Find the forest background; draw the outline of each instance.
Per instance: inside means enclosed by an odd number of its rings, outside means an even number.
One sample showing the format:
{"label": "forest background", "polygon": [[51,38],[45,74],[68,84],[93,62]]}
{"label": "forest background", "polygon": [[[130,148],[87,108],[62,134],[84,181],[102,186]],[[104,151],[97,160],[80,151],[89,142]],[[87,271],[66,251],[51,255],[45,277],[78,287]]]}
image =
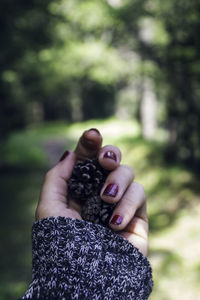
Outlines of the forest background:
{"label": "forest background", "polygon": [[155,287],[150,300],[198,299],[200,292],[200,233],[199,229],[200,197],[199,177],[200,155],[200,2],[196,0],[187,1],[183,0],[95,0],[91,1],[71,0],[28,0],[0,0],[0,24],[1,32],[0,55],[0,185],[1,195],[0,300],[11,300],[22,295],[31,279],[31,251],[30,230],[43,177],[47,169],[54,165],[65,149],[72,149],[83,130],[93,127],[98,127],[105,137],[105,143],[114,144],[122,149],[123,162],[129,164],[134,168],[138,181],[144,185],[148,198],[148,209],[150,224],[150,249],[149,258],[152,263]]}

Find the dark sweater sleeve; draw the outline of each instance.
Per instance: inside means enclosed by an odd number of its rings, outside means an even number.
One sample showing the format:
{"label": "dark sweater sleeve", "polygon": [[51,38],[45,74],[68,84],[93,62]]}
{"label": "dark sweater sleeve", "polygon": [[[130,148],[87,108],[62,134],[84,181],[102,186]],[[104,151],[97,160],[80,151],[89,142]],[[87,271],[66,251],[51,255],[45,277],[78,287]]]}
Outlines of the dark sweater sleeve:
{"label": "dark sweater sleeve", "polygon": [[32,282],[24,296],[20,299],[60,300],[77,299],[102,299],[107,300],[120,299],[143,300],[147,299],[152,289],[152,277],[151,268],[147,258],[140,253],[139,250],[123,238],[116,234],[108,228],[84,221],[61,217],[53,217],[34,222],[32,230],[33,256],[32,277]]}

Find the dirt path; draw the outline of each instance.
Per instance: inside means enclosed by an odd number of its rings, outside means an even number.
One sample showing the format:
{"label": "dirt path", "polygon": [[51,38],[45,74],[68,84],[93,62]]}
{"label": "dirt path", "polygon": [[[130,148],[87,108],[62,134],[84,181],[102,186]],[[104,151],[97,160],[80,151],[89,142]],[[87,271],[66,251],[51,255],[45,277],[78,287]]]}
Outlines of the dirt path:
{"label": "dirt path", "polygon": [[73,141],[69,139],[67,140],[63,138],[52,138],[44,141],[42,146],[45,151],[47,154],[49,162],[49,165],[50,167],[56,164],[64,151],[67,149],[73,149],[74,141]]}

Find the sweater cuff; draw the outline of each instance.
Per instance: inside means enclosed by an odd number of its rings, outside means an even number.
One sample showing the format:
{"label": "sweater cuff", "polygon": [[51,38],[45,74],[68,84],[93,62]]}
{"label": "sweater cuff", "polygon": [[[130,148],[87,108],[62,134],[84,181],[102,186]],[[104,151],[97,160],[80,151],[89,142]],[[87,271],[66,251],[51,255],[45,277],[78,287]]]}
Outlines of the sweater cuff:
{"label": "sweater cuff", "polygon": [[33,256],[32,279],[32,283],[22,299],[57,299],[107,299],[146,300],[151,292],[153,284],[151,267],[146,257],[135,247],[122,237],[118,235],[108,228],[81,220],[72,219],[63,217],[53,217],[34,222],[32,230]]}

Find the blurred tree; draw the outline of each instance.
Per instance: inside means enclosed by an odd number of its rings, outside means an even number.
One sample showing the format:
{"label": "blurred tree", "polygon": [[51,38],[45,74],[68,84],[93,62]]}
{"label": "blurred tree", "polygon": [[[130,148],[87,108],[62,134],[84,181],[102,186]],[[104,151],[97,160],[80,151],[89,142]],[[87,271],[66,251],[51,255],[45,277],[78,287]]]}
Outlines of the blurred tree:
{"label": "blurred tree", "polygon": [[[125,112],[119,105],[125,105],[127,95],[135,109],[128,108],[130,114],[142,115],[143,125],[148,121],[148,111],[143,109],[138,113],[137,103],[144,104],[148,94],[146,90],[147,82],[151,83],[151,92],[154,108],[151,120],[152,130],[156,123],[155,116],[157,101],[155,94],[165,107],[165,116],[162,120],[162,125],[166,127],[169,133],[169,141],[167,149],[167,158],[179,159],[193,166],[200,165],[200,106],[199,102],[200,52],[199,32],[200,24],[200,5],[198,0],[168,0],[164,2],[160,0],[103,0],[66,0],[24,1],[2,0],[0,4],[1,43],[0,72],[0,95],[1,99],[0,122],[0,139],[11,130],[28,124],[34,120],[46,120],[65,119],[74,121],[91,118],[104,117],[114,113],[117,105],[118,115]],[[132,86],[136,87],[132,94],[127,94]]]}
{"label": "blurred tree", "polygon": [[70,109],[72,113],[71,116],[74,121],[83,120],[90,118],[100,118],[109,116],[115,112],[115,93],[116,87],[121,80],[130,74],[130,70],[127,62],[120,54],[118,50],[112,43],[112,36],[114,20],[107,1],[92,0],[82,1],[78,0],[74,1],[71,0],[67,1],[64,0],[60,3],[55,3],[51,5],[51,9],[54,14],[61,14],[63,21],[58,24],[56,34],[62,43],[62,48],[59,44],[46,50],[41,54],[49,67],[48,73],[55,74],[52,78],[51,86],[55,86],[54,80],[68,84],[70,88],[67,95]]}
{"label": "blurred tree", "polygon": [[[149,0],[141,1],[137,0],[117,1],[109,1],[115,12],[119,22],[116,28],[116,38],[117,44],[125,45],[140,55],[143,67],[141,67],[143,78],[147,77],[152,78],[155,82],[156,90],[160,97],[162,96],[166,110],[164,123],[169,132],[169,142],[166,153],[168,160],[178,159],[195,168],[200,166],[200,103],[199,99],[200,95],[198,84],[200,76],[200,42],[199,38],[200,28],[200,4],[198,0],[168,0],[164,2],[160,0],[155,1]],[[146,66],[149,62],[153,63],[151,72]]]}
{"label": "blurred tree", "polygon": [[168,120],[168,125],[170,136],[170,143],[168,149],[168,158],[178,158],[184,161],[189,165],[198,169],[200,165],[200,92],[199,88],[200,72],[200,42],[199,38],[200,32],[200,2],[197,0],[188,1],[182,0],[177,1],[173,0],[164,3],[159,0],[159,17],[163,22],[166,31],[169,37],[163,56],[165,76],[168,91],[166,99],[166,105]]}
{"label": "blurred tree", "polygon": [[[77,121],[78,120],[99,117],[103,117],[113,114],[115,107],[115,86],[130,73],[127,62],[112,44],[113,18],[107,1],[92,0],[82,1],[78,0],[42,1],[3,1],[1,3],[1,26],[2,30],[1,57],[0,61],[1,69],[0,85],[1,89],[1,108],[0,117],[1,138],[14,129],[26,126],[34,121],[45,120],[65,119]],[[99,109],[95,109],[98,103]],[[101,97],[101,105],[99,102]]]}
{"label": "blurred tree", "polygon": [[37,67],[41,67],[38,55],[39,51],[44,47],[51,45],[52,41],[53,26],[55,19],[49,10],[49,5],[53,0],[38,1],[12,0],[2,0],[0,3],[0,16],[1,38],[0,49],[1,53],[0,60],[0,97],[1,101],[0,114],[0,139],[6,136],[11,130],[25,126],[27,122],[29,103],[34,99],[38,101],[40,96],[41,89],[40,82],[40,75]]}

